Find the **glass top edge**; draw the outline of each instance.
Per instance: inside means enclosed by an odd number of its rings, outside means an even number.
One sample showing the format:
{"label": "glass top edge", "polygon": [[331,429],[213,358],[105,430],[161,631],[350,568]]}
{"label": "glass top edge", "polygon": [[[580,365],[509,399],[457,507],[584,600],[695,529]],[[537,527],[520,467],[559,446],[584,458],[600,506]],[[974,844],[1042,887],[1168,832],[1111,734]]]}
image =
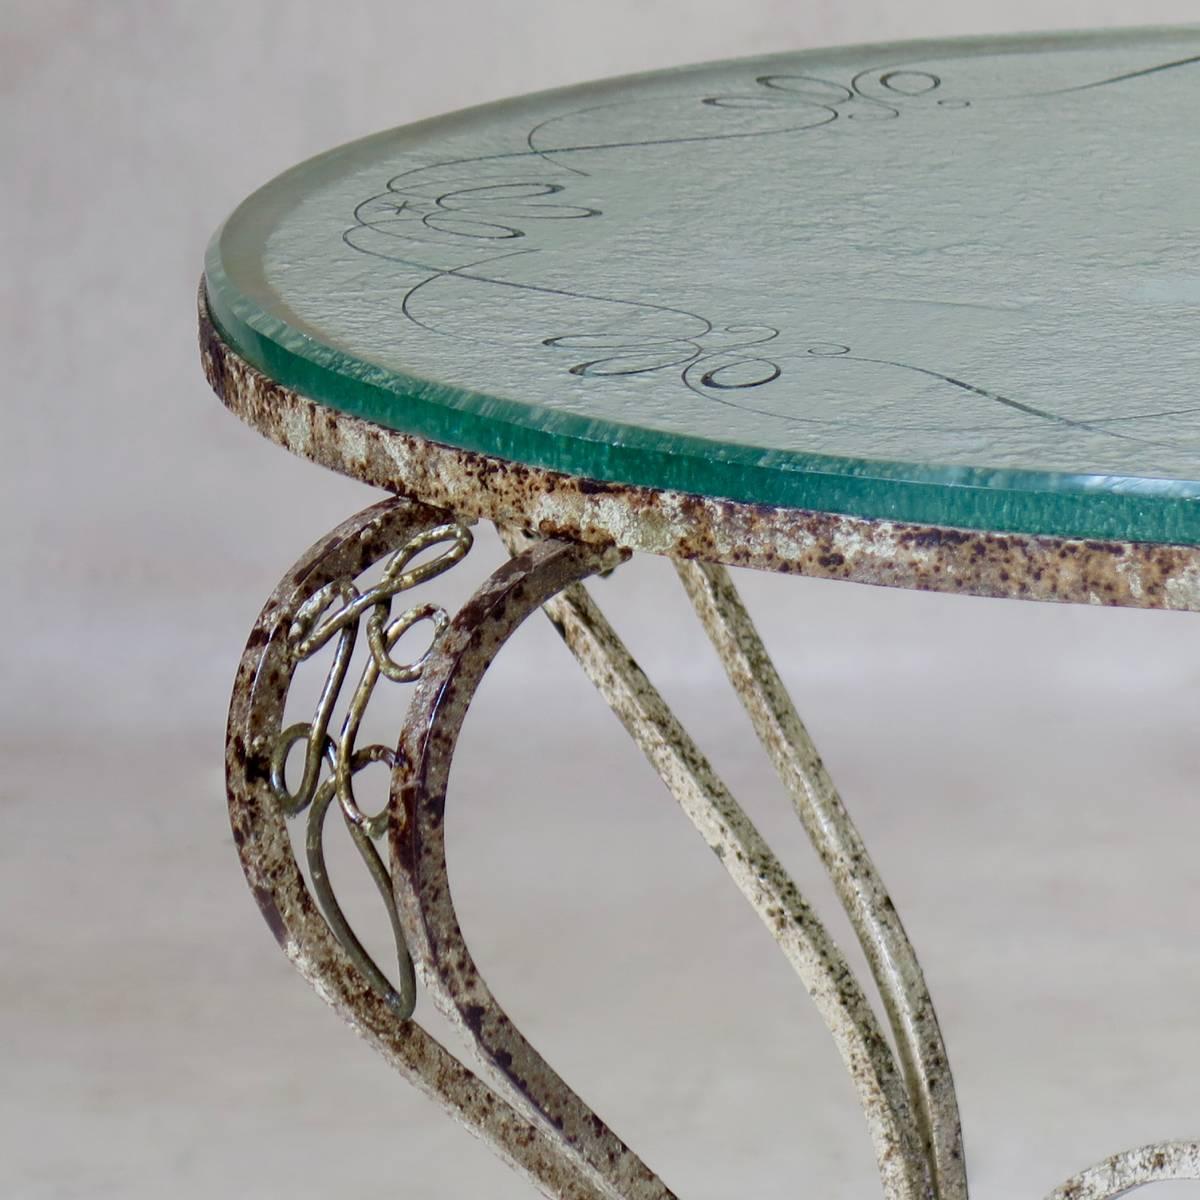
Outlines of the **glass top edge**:
{"label": "glass top edge", "polygon": [[[471,390],[424,381],[349,355],[254,308],[239,313],[236,293],[232,305],[209,288],[210,278],[224,276],[217,261],[206,267],[204,281],[210,316],[226,341],[255,368],[265,372],[266,365],[253,344],[238,336],[238,326],[270,342],[294,359],[316,368],[331,384],[341,379],[391,393],[399,403],[412,402],[426,391],[452,392],[438,401],[451,411],[516,430],[540,431],[582,443],[637,449],[661,446],[663,435],[645,427],[581,416]],[[996,491],[1001,489],[1030,492],[1157,496],[1173,500],[1200,500],[1200,479],[1077,472],[1058,472],[984,466],[966,467],[935,463],[775,450],[672,433],[669,441],[683,450],[676,457],[692,457],[766,469]],[[353,412],[334,395],[302,392],[309,400],[340,411]],[[397,432],[423,436],[420,429],[370,416],[374,422]],[[461,445],[455,448],[484,451],[478,446]],[[286,329],[286,342],[279,337],[279,328]]]}
{"label": "glass top edge", "polygon": [[[1174,511],[1188,530],[1199,518],[1189,511],[1200,497],[1200,480],[1182,475],[1145,475],[955,465],[773,449],[757,444],[662,432],[616,419],[571,413],[533,401],[524,402],[415,375],[348,352],[264,310],[227,277],[222,260],[221,236],[242,210],[320,160],[327,164],[397,135],[541,99],[549,102],[714,67],[733,65],[753,70],[780,60],[836,63],[841,59],[926,56],[946,51],[961,54],[1136,44],[1165,38],[1200,39],[1200,23],[1074,31],[1037,31],[804,48],[621,75],[505,98],[390,128],[324,151],[284,171],[246,198],[214,234],[206,256],[205,280],[215,323],[230,345],[254,366],[272,375],[257,343],[262,340],[291,361],[294,378],[278,380],[322,405],[357,415],[388,428],[548,469],[626,484],[662,488],[670,486],[658,480],[624,478],[608,464],[624,456],[657,454],[664,459],[693,460],[713,469],[712,487],[695,483],[683,490],[755,503],[775,503],[791,476],[894,487],[909,485],[933,489],[948,496],[974,490],[1000,507],[1008,493],[1090,504],[1100,496]],[[418,420],[391,419],[348,402],[341,391],[360,386],[391,395],[393,405],[438,404],[473,427],[456,441],[431,431]],[[505,455],[497,449],[513,436],[533,433],[572,442],[576,449],[556,459],[553,455]],[[1128,540],[1200,542],[1200,531],[1163,533],[1161,514],[1143,521],[1134,514],[1128,530],[1100,535]],[[735,488],[722,490],[718,477],[739,471],[777,473],[780,487],[750,494]],[[1076,536],[1035,522],[1013,532]],[[982,517],[961,522],[971,528],[998,528]],[[882,511],[865,515],[911,519]],[[591,469],[569,463],[590,461]]]}

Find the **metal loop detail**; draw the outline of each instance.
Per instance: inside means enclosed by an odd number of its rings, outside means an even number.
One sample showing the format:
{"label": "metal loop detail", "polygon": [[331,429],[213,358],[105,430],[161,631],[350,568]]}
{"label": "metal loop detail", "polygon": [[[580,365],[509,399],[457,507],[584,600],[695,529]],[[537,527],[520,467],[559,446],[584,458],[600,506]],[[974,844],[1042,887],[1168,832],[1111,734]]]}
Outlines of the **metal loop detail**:
{"label": "metal loop detail", "polygon": [[[434,644],[450,622],[444,609],[428,602],[391,617],[392,598],[443,573],[462,559],[473,543],[469,529],[449,522],[413,532],[389,557],[378,583],[360,590],[354,577],[341,577],[324,583],[297,604],[283,636],[289,688],[294,672],[332,641],[334,658],[326,674],[311,720],[292,723],[277,733],[269,752],[269,785],[285,817],[295,817],[307,809],[306,854],[315,895],[332,932],[361,973],[396,1015],[407,1020],[415,1009],[415,971],[395,906],[390,875],[374,843],[389,830],[389,813],[364,814],[355,797],[354,776],[376,762],[393,771],[398,761],[395,749],[379,744],[357,745],[360,727],[380,676],[397,683],[419,681]],[[345,916],[326,870],[324,840],[326,815],[335,798],[356,849],[375,884],[387,912],[396,949],[398,984],[394,986],[363,946]],[[364,615],[370,655],[345,704],[346,710],[337,735],[329,733],[335,710],[341,701]],[[390,651],[406,633],[424,621],[432,625],[432,640],[424,653],[410,663],[397,663]],[[294,792],[287,786],[287,764],[297,746],[303,746],[303,771]],[[423,551],[442,546],[441,553],[414,567],[413,562]]]}

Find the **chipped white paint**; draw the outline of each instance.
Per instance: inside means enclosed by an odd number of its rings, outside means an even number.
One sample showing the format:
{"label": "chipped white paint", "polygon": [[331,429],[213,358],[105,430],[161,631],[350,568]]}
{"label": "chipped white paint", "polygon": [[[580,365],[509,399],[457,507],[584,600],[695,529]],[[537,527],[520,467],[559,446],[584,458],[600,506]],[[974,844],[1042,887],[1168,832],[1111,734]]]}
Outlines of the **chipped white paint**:
{"label": "chipped white paint", "polygon": [[[1195,597],[1200,594],[1200,562],[1186,565],[1176,574],[1166,579],[1164,585],[1167,602],[1164,607],[1182,610],[1193,610],[1195,605]],[[1140,599],[1141,586],[1138,580],[1138,595]]]}

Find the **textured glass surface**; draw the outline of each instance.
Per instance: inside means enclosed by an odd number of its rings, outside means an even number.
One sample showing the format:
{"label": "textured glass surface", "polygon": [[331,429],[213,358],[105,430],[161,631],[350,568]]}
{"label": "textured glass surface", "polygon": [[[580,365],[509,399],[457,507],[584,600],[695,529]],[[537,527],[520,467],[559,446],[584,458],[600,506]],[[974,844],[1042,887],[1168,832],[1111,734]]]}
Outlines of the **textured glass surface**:
{"label": "textured glass surface", "polygon": [[376,135],[301,164],[247,199],[212,241],[206,271],[212,314],[225,336],[252,363],[316,400],[410,433],[575,474],[767,503],[1001,530],[1200,543],[1200,29],[863,47],[745,60],[629,78],[507,101]]}

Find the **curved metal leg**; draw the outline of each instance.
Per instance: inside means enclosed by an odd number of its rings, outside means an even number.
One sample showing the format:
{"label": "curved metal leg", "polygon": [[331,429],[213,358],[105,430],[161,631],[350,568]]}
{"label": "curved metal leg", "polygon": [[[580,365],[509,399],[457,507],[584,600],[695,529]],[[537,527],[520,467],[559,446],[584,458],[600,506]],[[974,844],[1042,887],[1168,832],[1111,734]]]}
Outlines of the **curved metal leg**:
{"label": "curved metal leg", "polygon": [[[391,617],[392,597],[448,569],[466,553],[471,535],[444,512],[401,501],[387,501],[351,519],[312,549],[283,580],[254,626],[236,678],[228,725],[227,780],[233,834],[247,879],[268,924],[287,955],[320,995],[402,1074],[475,1133],[544,1194],[557,1200],[613,1200],[623,1194],[597,1171],[583,1166],[555,1129],[528,1116],[464,1066],[411,1019],[414,996],[409,948],[418,930],[405,925],[392,901],[392,881],[372,843],[389,832],[390,814],[365,815],[354,802],[353,775],[374,761],[399,766],[395,751],[385,747],[355,745],[363,710],[380,675],[399,682],[414,681],[426,671],[430,655],[410,665],[393,662],[390,651],[403,631],[420,620],[446,631],[451,625],[442,610],[425,605]],[[321,830],[335,800],[388,906],[397,942],[396,984],[367,955],[344,919],[324,871]],[[283,727],[284,707],[296,670],[323,645],[335,641],[334,659],[311,721]],[[371,652],[335,736],[330,731],[359,625],[364,620]],[[554,564],[573,580],[611,564],[607,556],[571,547]],[[286,819],[306,812],[311,892],[292,850]],[[360,590],[355,581],[381,558],[390,558],[380,583]],[[287,784],[289,752],[303,746],[301,780],[293,792]],[[413,565],[417,555],[440,548],[438,557]],[[662,1187],[641,1194],[670,1196]]]}
{"label": "curved metal leg", "polygon": [[[922,1149],[919,1130],[893,1054],[866,996],[835,943],[742,808],[737,803],[581,586],[569,587],[545,605],[547,614],[592,680],[774,937],[800,978],[831,1033],[857,1089],[874,1146],[884,1194],[890,1200],[914,1200],[934,1195],[930,1165]],[[509,538],[511,549],[520,543]]]}
{"label": "curved metal leg", "polygon": [[[268,923],[291,960],[327,1001],[405,1076],[483,1139],[545,1195],[562,1200],[675,1200],[669,1188],[560,1078],[509,1020],[477,969],[460,931],[447,881],[444,823],[447,778],[462,721],[486,669],[511,633],[541,606],[783,950],[824,1019],[859,1091],[887,1200],[966,1200],[967,1185],[953,1084],[934,1010],[915,953],[870,859],[725,570],[696,564],[677,565],[686,589],[832,880],[867,955],[896,1043],[896,1052],[838,947],[748,818],[600,614],[579,582],[620,562],[619,553],[505,535],[514,554],[453,618],[429,602],[392,614],[395,598],[457,565],[471,548],[471,533],[447,513],[403,500],[388,500],[347,521],[308,553],[279,585],[254,627],[239,669],[228,721],[227,772],[231,819],[245,874]],[[395,963],[386,971],[364,949],[341,909],[325,867],[324,828],[331,811],[340,814],[387,911],[395,944]],[[1200,1143],[1174,1141],[1119,1154],[1063,1183],[1046,1200],[1110,1200],[1149,1183],[1200,1178]],[[357,744],[365,710],[379,682],[415,685],[398,747]],[[461,1064],[413,1020],[418,979],[482,1064],[489,1083]],[[327,646],[331,656],[311,719],[284,725],[285,705],[295,674]],[[354,777],[376,762],[392,772],[387,810],[366,814],[355,797]],[[403,634],[425,623],[433,633],[429,649],[414,662],[397,662],[393,653]],[[293,852],[287,821],[303,818],[310,887]],[[352,687],[348,683],[360,632],[369,651]],[[387,560],[375,583],[360,580],[380,560]],[[387,841],[388,864],[376,846]]]}
{"label": "curved metal leg", "polygon": [[679,562],[676,570],[774,767],[790,793],[799,818],[828,873],[866,955],[896,1042],[909,1098],[921,1132],[924,1151],[934,1173],[935,1194],[943,1200],[966,1200],[967,1181],[956,1095],[939,1025],[921,968],[892,901],[725,568],[706,564]]}
{"label": "curved metal leg", "polygon": [[1138,1148],[1115,1155],[1073,1177],[1049,1194],[1046,1200],[1114,1200],[1152,1183],[1194,1180],[1200,1180],[1200,1142],[1183,1141],[1161,1143]]}
{"label": "curved metal leg", "polygon": [[594,551],[562,543],[541,543],[497,571],[454,620],[434,648],[410,710],[401,743],[402,766],[395,772],[391,806],[390,841],[396,890],[422,978],[437,1006],[458,1027],[505,1084],[511,1101],[544,1127],[597,1185],[629,1200],[666,1200],[674,1195],[556,1074],[507,1017],[481,976],[463,939],[448,886],[444,834],[447,776],[461,726],[478,684],[502,644],[526,618],[557,592],[606,563]]}
{"label": "curved metal leg", "polygon": [[[708,564],[679,562],[676,570],[768,755],[792,797],[796,811],[831,878],[866,956],[886,1010],[941,1200],[966,1200],[968,1187],[954,1084],[934,1008],[914,951],[880,877],[725,568]],[[1154,1182],[1200,1179],[1200,1143],[1170,1141],[1117,1154],[1072,1178],[1050,1194],[1047,1200],[1111,1200]]]}
{"label": "curved metal leg", "polygon": [[[838,950],[805,905],[812,940],[799,955],[787,939],[788,923],[769,919],[780,911],[737,876],[742,855],[725,853],[730,843],[755,845],[757,883],[773,880],[781,892],[800,897],[754,830],[581,586],[567,589],[545,605],[548,615],[583,667],[775,935],[807,987],[854,1076],[875,1144],[885,1196],[922,1186],[941,1200],[967,1200],[968,1186],[954,1084],[936,1015],[919,963],[890,897],[724,567],[677,561],[676,570],[767,753],[793,799],[797,814],[828,872],[864,950],[895,1038],[909,1107],[896,1099],[888,1084],[896,1070],[889,1045],[871,1039],[873,1071],[856,1071],[850,1027],[871,1031],[873,1018],[856,984],[831,1001],[821,981],[849,972]],[[1063,1183],[1047,1200],[1108,1200],[1154,1182],[1200,1178],[1200,1142],[1171,1142],[1143,1147],[1114,1156]],[[506,534],[510,551],[528,543],[522,536]]]}

